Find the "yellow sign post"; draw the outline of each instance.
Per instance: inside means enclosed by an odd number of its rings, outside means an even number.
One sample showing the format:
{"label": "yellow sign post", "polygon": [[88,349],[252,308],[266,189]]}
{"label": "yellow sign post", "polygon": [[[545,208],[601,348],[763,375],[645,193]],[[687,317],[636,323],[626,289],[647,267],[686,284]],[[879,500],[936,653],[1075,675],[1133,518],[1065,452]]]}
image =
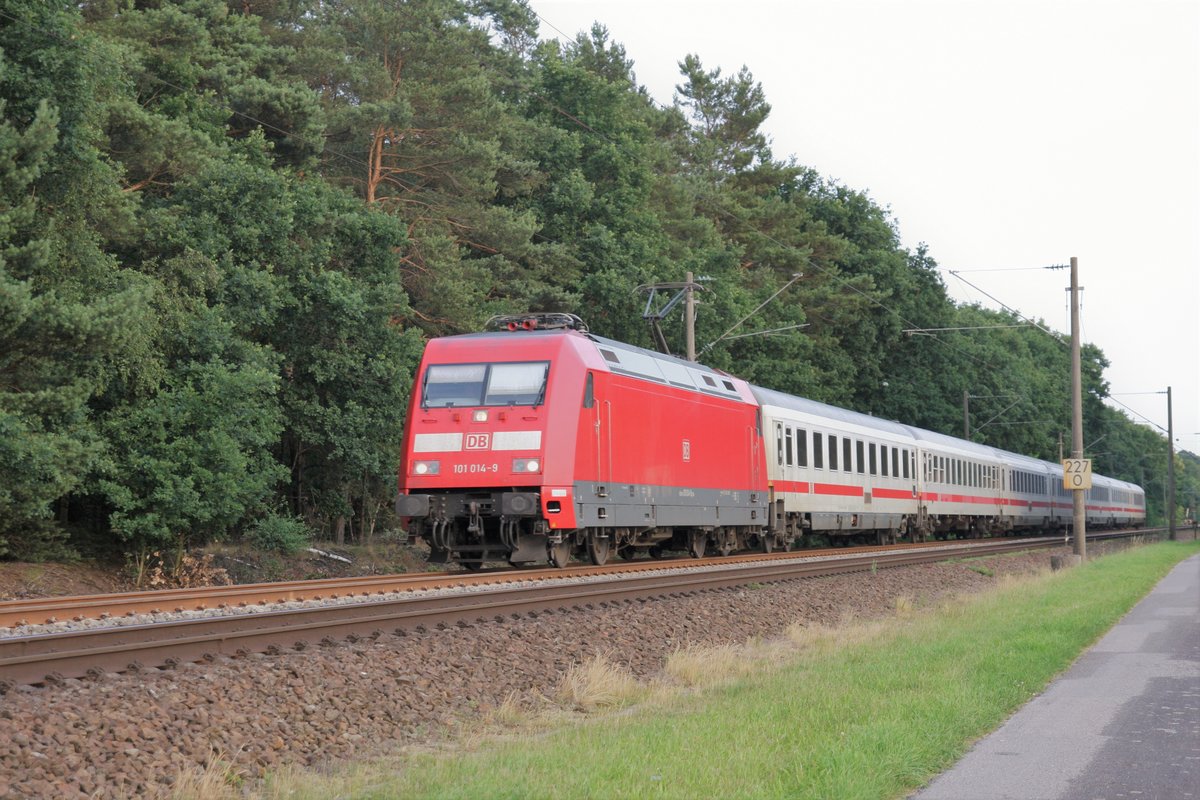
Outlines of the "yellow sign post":
{"label": "yellow sign post", "polygon": [[1072,458],[1063,460],[1063,487],[1067,490],[1084,490],[1092,488],[1092,459],[1080,459]]}

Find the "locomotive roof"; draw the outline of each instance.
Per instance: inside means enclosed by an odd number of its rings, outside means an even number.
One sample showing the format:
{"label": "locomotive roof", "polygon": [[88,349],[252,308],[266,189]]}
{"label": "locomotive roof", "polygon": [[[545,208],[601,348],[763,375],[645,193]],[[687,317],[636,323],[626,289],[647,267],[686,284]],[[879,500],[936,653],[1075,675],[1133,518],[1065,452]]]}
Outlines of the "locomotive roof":
{"label": "locomotive roof", "polygon": [[459,335],[441,338],[465,341],[496,342],[526,341],[537,338],[575,337],[576,342],[586,342],[593,347],[610,371],[642,378],[656,383],[749,403],[754,402],[746,381],[714,368],[680,358],[593,334],[565,328],[540,328],[535,330],[495,331]]}

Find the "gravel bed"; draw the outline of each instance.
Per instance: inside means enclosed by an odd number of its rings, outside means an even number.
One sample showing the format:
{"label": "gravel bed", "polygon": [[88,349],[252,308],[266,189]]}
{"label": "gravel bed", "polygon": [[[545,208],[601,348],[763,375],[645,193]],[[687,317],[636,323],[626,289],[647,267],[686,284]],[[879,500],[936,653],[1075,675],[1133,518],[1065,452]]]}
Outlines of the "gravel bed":
{"label": "gravel bed", "polygon": [[[96,681],[68,681],[59,686],[20,688],[0,698],[0,797],[122,798],[164,795],[183,770],[201,770],[218,755],[249,779],[283,763],[314,765],[381,754],[400,746],[437,741],[454,725],[495,707],[512,694],[522,698],[552,692],[560,675],[569,667],[602,652],[642,679],[659,673],[667,656],[680,646],[726,644],[779,635],[790,623],[837,624],[849,615],[866,618],[894,613],[897,597],[908,597],[920,605],[950,594],[980,591],[994,585],[1000,575],[1046,569],[1050,555],[1066,548],[953,563],[920,565],[628,604],[579,612],[543,613],[533,618],[425,631],[271,656],[258,655],[133,675],[110,675]],[[995,574],[988,576],[971,569],[981,564]]]}
{"label": "gravel bed", "polygon": [[[483,593],[495,590],[500,582],[465,584],[436,588],[411,588],[393,592],[351,595],[248,605],[133,614],[116,617],[64,619],[53,622],[26,624],[0,628],[0,640],[19,638],[43,634],[80,631],[229,616],[246,616],[268,612],[378,602],[393,602],[397,600]],[[609,582],[623,580],[624,575],[599,575],[564,578],[522,580],[517,578],[505,583],[508,588],[530,588],[549,584]],[[789,561],[803,562],[826,561],[860,557],[863,553],[848,549],[844,554],[809,556],[799,553]],[[671,568],[645,570],[637,573],[637,577],[649,577],[678,571],[699,572],[713,567],[699,564],[693,567],[681,567],[674,563]],[[722,565],[722,569],[756,568],[762,562],[742,562]],[[947,545],[942,547],[928,548],[922,551],[955,550],[960,546]]]}

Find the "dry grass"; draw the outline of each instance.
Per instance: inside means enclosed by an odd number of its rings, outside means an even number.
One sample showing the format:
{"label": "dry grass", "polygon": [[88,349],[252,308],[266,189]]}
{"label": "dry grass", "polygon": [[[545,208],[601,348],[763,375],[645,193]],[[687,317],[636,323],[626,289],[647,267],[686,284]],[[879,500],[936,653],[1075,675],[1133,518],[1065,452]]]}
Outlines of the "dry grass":
{"label": "dry grass", "polygon": [[202,771],[194,770],[181,770],[177,775],[170,794],[171,800],[235,800],[244,796],[239,788],[246,776],[221,754],[213,753]]}
{"label": "dry grass", "polygon": [[511,730],[524,724],[530,719],[530,713],[523,707],[519,692],[514,691],[509,693],[499,705],[485,714],[482,721],[482,727],[486,729]]}
{"label": "dry grass", "polygon": [[609,660],[606,654],[599,654],[584,662],[571,667],[563,676],[555,694],[557,700],[569,708],[586,712],[602,709],[614,709],[630,705],[646,695],[647,689],[622,666]]}
{"label": "dry grass", "polygon": [[782,643],[752,640],[742,645],[689,646],[678,649],[668,657],[664,666],[664,674],[678,684],[692,688],[713,687],[733,682],[780,663],[786,655],[787,649]]}

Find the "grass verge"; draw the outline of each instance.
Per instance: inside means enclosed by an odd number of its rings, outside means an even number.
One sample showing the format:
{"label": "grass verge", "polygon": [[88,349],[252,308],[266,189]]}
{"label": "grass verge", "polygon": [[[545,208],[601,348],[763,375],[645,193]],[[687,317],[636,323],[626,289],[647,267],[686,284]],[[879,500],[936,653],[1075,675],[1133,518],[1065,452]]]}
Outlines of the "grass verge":
{"label": "grass verge", "polygon": [[[504,720],[504,735],[461,743],[471,749],[413,753],[397,762],[357,767],[330,782],[303,774],[275,776],[264,791],[266,797],[441,798],[641,798],[645,797],[888,798],[902,796],[956,761],[973,740],[991,730],[1048,683],[1135,604],[1179,561],[1200,549],[1194,542],[1141,547],[1063,572],[1022,579],[1002,579],[996,590],[916,612],[898,607],[895,618],[828,629],[793,626],[784,642],[752,643],[733,655],[728,648],[678,654],[658,685],[647,689],[634,706],[562,722],[564,716]],[[588,707],[569,691],[574,708]],[[633,695],[623,684],[616,696]]]}

